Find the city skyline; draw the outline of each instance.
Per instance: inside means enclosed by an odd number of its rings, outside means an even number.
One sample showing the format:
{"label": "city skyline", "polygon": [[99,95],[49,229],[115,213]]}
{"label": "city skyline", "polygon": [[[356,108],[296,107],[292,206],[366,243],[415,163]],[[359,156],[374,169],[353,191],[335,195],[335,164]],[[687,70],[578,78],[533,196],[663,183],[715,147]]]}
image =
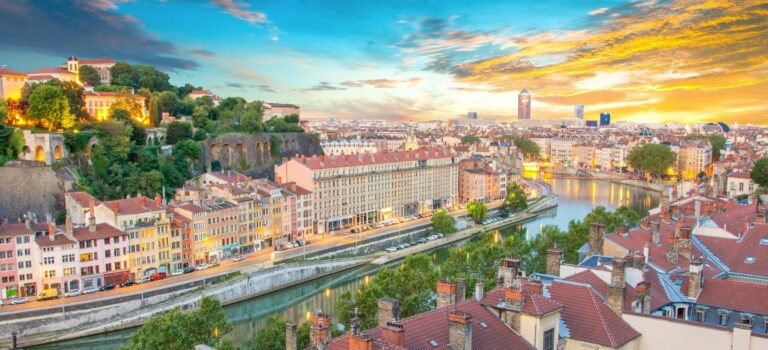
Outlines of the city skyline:
{"label": "city skyline", "polygon": [[[532,119],[571,118],[575,104],[585,104],[585,120],[596,120],[600,111],[610,111],[613,119],[646,122],[713,122],[766,124],[768,90],[766,5],[756,1],[599,1],[572,4],[560,1],[526,4],[500,4],[492,2],[453,3],[426,2],[416,6],[398,2],[377,5],[357,3],[262,4],[228,0],[205,2],[132,2],[103,0],[94,2],[7,3],[0,11],[5,19],[0,27],[5,39],[0,46],[0,64],[25,72],[44,66],[57,65],[71,55],[86,58],[110,57],[120,61],[149,64],[170,72],[172,82],[178,85],[188,82],[211,90],[220,95],[300,104],[305,118],[357,118],[399,120],[460,119],[473,110],[485,119],[516,120],[517,92],[527,87],[533,95]],[[169,13],[184,13],[183,18]]]}

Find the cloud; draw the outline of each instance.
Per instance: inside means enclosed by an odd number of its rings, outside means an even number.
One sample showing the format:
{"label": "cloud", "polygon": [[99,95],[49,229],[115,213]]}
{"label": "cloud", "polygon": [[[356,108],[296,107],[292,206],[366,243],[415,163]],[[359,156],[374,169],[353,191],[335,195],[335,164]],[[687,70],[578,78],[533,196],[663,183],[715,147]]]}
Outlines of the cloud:
{"label": "cloud", "polygon": [[593,16],[602,14],[606,13],[609,9],[610,8],[604,7],[603,8],[599,8],[590,12],[589,13],[590,16]]}
{"label": "cloud", "polygon": [[233,16],[252,24],[259,23],[267,23],[267,15],[261,12],[250,10],[248,4],[233,0],[211,0],[211,3],[218,7],[223,9]]}
{"label": "cloud", "polygon": [[193,49],[195,50],[190,50],[189,53],[197,56],[204,57],[212,57],[216,56],[216,53],[213,52],[208,50],[202,49]]}
{"label": "cloud", "polygon": [[252,89],[257,89],[263,92],[276,92],[269,85],[263,84],[256,84],[236,82],[229,82],[225,83],[225,87],[235,88],[243,90]]}
{"label": "cloud", "polygon": [[303,89],[300,89],[300,91],[306,91],[304,92],[313,91],[331,91],[346,90],[346,88],[334,86],[327,82],[323,81],[311,87]]}
{"label": "cloud", "polygon": [[364,87],[369,86],[375,88],[387,88],[406,87],[410,87],[418,85],[422,79],[418,77],[414,77],[412,78],[403,80],[385,79],[374,79],[364,80],[346,81],[339,84],[340,85],[348,87]]}
{"label": "cloud", "polygon": [[177,57],[183,54],[173,43],[162,40],[147,32],[136,18],[111,12],[121,1],[79,1],[56,0],[45,2],[8,2],[0,6],[0,33],[6,33],[0,41],[0,49],[27,51],[33,51],[46,54],[59,55],[63,58],[73,55],[81,57],[111,57],[118,60],[126,60],[153,65],[166,70],[191,69],[198,67],[198,63],[193,60]]}

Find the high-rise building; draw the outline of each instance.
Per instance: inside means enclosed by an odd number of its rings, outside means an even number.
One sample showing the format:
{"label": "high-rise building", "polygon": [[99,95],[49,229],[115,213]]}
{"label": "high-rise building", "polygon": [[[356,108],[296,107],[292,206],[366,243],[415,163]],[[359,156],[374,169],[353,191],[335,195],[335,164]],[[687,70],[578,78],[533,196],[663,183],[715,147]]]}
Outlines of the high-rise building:
{"label": "high-rise building", "polygon": [[584,105],[582,104],[576,104],[574,107],[574,118],[576,119],[583,120],[584,118]]}
{"label": "high-rise building", "polygon": [[606,126],[610,126],[611,118],[611,116],[609,112],[602,112],[600,115],[600,125],[601,127]]}
{"label": "high-rise building", "polygon": [[476,112],[468,112],[467,115],[467,119],[472,120],[477,120],[478,118],[478,113]]}
{"label": "high-rise building", "polygon": [[527,120],[531,119],[531,95],[525,87],[518,96],[518,120]]}

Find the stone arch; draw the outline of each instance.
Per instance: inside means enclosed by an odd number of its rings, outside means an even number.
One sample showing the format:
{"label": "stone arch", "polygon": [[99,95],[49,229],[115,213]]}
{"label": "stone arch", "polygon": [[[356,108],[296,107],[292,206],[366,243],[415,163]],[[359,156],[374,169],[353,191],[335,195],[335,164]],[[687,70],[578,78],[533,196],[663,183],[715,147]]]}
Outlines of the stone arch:
{"label": "stone arch", "polygon": [[256,145],[257,149],[256,150],[256,159],[258,164],[260,165],[264,163],[264,151],[263,144],[259,142],[257,142]]}
{"label": "stone arch", "polygon": [[63,149],[62,145],[58,144],[59,145],[54,146],[54,159],[57,160],[61,159],[64,155],[63,153]]}
{"label": "stone arch", "polygon": [[22,159],[27,160],[31,160],[32,154],[31,149],[28,147],[30,146],[25,145],[22,150]]}
{"label": "stone arch", "polygon": [[228,144],[224,144],[222,147],[221,155],[221,159],[220,161],[224,167],[225,166],[231,168],[233,164],[232,163],[232,147]]}
{"label": "stone arch", "polygon": [[218,145],[216,144],[212,144],[210,147],[210,152],[212,161],[213,160],[219,160],[220,158],[220,149]]}
{"label": "stone arch", "polygon": [[239,143],[235,145],[235,151],[234,149],[236,162],[239,166],[239,164],[244,161],[247,162],[247,148],[241,143]]}
{"label": "stone arch", "polygon": [[290,141],[290,149],[294,151],[298,151],[298,145],[296,140],[295,138]]}
{"label": "stone arch", "polygon": [[35,149],[34,159],[37,161],[45,162],[46,161],[45,152],[44,148],[42,146],[38,145]]}

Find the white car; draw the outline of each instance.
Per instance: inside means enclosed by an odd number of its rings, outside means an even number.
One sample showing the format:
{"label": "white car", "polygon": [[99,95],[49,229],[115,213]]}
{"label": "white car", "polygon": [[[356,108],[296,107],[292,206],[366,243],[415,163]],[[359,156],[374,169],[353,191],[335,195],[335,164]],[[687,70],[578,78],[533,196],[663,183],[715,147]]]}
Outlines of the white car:
{"label": "white car", "polygon": [[15,298],[10,301],[10,305],[12,305],[25,304],[29,302],[28,298],[24,297],[18,297],[16,298]]}
{"label": "white car", "polygon": [[171,275],[172,276],[179,276],[184,274],[184,271],[182,270],[176,270],[178,271],[174,271]]}
{"label": "white car", "polygon": [[96,286],[92,286],[90,287],[84,288],[81,293],[81,294],[85,295],[87,294],[91,294],[99,291],[99,290]]}
{"label": "white car", "polygon": [[137,282],[141,284],[146,283],[151,281],[151,276],[145,276],[141,278],[141,279]]}
{"label": "white car", "polygon": [[81,291],[78,289],[73,289],[63,295],[66,297],[72,297],[76,296],[81,295]]}
{"label": "white car", "polygon": [[196,266],[195,270],[200,271],[205,270],[209,268],[208,264],[203,264]]}
{"label": "white car", "polygon": [[233,262],[238,262],[244,260],[244,257],[240,255],[238,256],[237,256],[233,258]]}

